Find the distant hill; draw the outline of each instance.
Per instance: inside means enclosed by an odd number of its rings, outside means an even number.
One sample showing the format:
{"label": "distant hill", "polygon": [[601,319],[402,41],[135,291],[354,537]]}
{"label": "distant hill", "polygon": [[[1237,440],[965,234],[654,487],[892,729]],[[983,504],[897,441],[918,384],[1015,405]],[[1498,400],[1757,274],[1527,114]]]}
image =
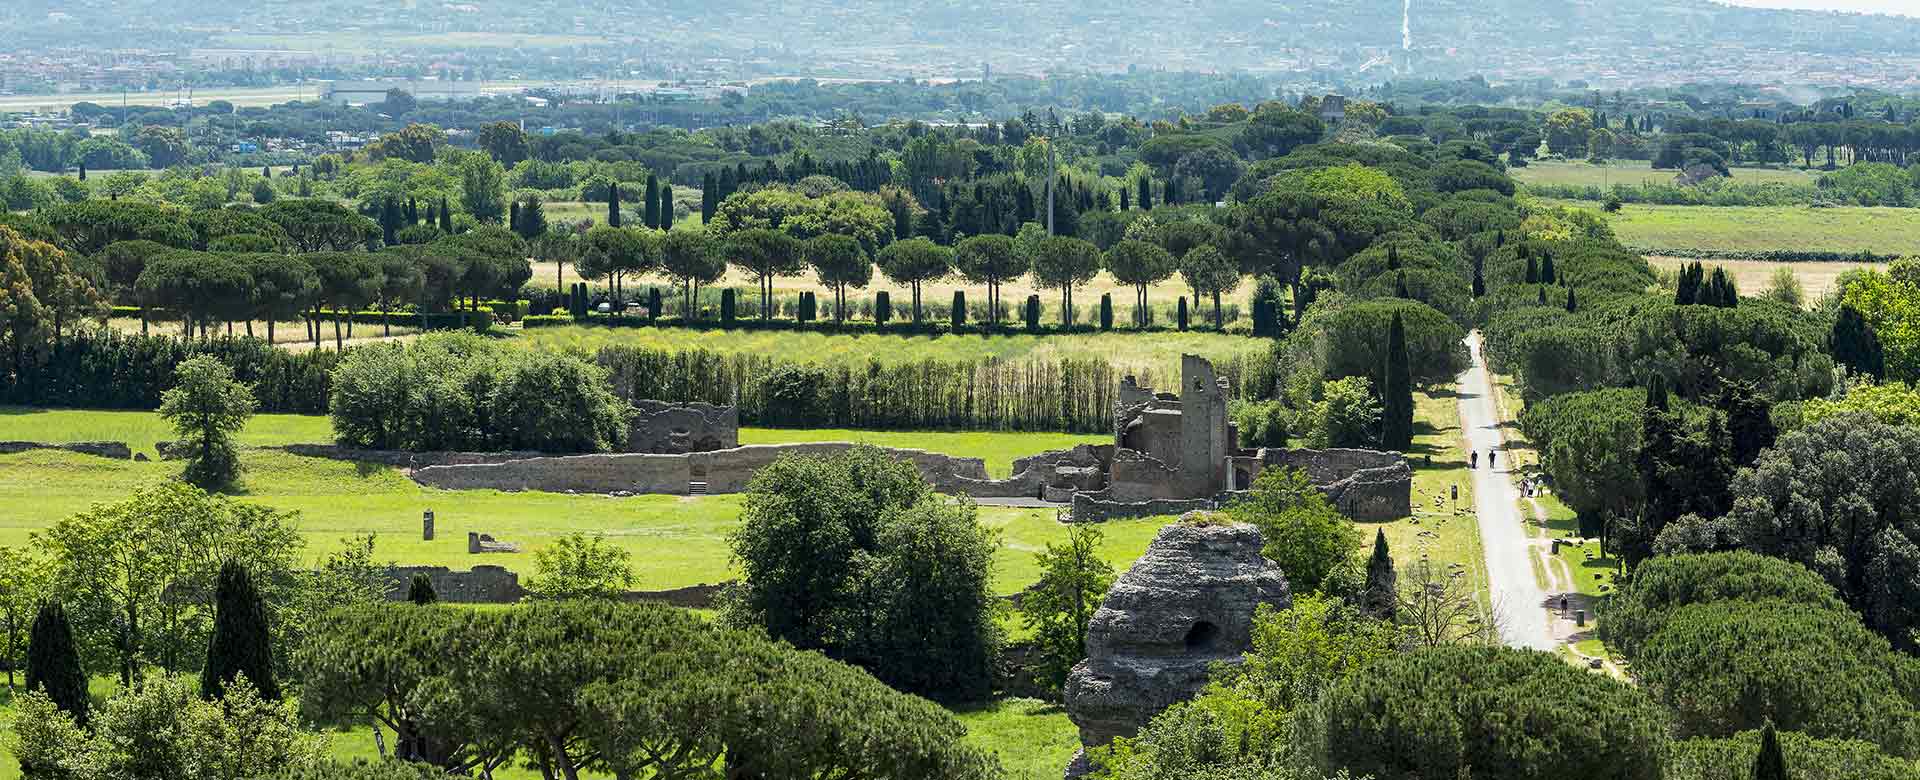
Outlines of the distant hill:
{"label": "distant hill", "polygon": [[1834,83],[1849,75],[1892,85],[1920,68],[1920,18],[1742,8],[1705,0],[1061,0],[788,0],[774,4],[756,0],[230,0],[9,0],[0,11],[0,27],[22,33],[0,43],[15,50],[61,46],[336,46],[345,37],[380,35],[381,50],[454,51],[478,46],[518,51],[568,49],[583,62],[610,62],[632,71],[717,58],[743,72],[805,68],[807,72],[881,77],[978,74],[984,62],[1004,71],[1161,69],[1284,72],[1330,81],[1483,74],[1491,78],[1583,78],[1599,83],[1668,83],[1698,79]]}

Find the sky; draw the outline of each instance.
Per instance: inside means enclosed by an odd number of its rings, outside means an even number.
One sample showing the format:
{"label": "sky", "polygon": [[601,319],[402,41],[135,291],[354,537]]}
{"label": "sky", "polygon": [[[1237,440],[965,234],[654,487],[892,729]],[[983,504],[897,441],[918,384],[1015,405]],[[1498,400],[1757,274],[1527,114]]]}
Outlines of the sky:
{"label": "sky", "polygon": [[1920,0],[1721,0],[1733,5],[1757,7],[1866,12],[1920,16]]}

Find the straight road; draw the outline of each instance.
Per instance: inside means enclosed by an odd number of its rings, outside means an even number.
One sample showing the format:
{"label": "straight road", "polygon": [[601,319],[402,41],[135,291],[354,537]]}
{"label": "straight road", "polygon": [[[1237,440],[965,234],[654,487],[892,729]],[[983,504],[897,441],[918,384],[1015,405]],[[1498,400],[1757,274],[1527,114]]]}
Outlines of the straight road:
{"label": "straight road", "polygon": [[[1504,450],[1504,439],[1492,391],[1492,382],[1482,354],[1480,333],[1475,332],[1466,339],[1471,355],[1471,367],[1457,378],[1461,423],[1470,447],[1479,454],[1479,465],[1473,472],[1475,503],[1493,606],[1503,642],[1511,646],[1553,652],[1558,644],[1549,627],[1547,598],[1533,571],[1534,550],[1520,508],[1521,495],[1510,476],[1511,462]],[[1499,452],[1494,468],[1489,468],[1489,452]]]}

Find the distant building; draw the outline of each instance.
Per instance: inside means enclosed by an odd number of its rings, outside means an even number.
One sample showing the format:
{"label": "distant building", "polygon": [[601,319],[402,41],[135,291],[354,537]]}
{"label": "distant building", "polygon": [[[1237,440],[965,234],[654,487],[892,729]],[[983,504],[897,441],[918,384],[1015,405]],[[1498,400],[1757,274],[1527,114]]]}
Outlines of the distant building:
{"label": "distant building", "polygon": [[1321,120],[1329,124],[1337,124],[1344,121],[1346,113],[1346,99],[1343,95],[1328,94],[1321,101],[1318,115]]}
{"label": "distant building", "polygon": [[328,83],[321,92],[321,100],[343,106],[376,104],[384,102],[389,91],[397,89],[423,102],[472,99],[480,96],[478,82],[437,80],[383,80],[379,81],[341,81]]}

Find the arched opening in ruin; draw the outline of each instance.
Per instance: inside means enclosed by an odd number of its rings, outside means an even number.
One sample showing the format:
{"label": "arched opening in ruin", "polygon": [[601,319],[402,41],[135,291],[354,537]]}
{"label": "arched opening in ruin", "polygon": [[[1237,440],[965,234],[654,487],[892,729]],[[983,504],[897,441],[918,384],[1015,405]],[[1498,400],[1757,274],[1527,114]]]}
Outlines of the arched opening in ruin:
{"label": "arched opening in ruin", "polygon": [[1187,652],[1205,652],[1213,650],[1219,639],[1220,630],[1218,626],[1208,621],[1203,620],[1195,623],[1187,633],[1184,642]]}

